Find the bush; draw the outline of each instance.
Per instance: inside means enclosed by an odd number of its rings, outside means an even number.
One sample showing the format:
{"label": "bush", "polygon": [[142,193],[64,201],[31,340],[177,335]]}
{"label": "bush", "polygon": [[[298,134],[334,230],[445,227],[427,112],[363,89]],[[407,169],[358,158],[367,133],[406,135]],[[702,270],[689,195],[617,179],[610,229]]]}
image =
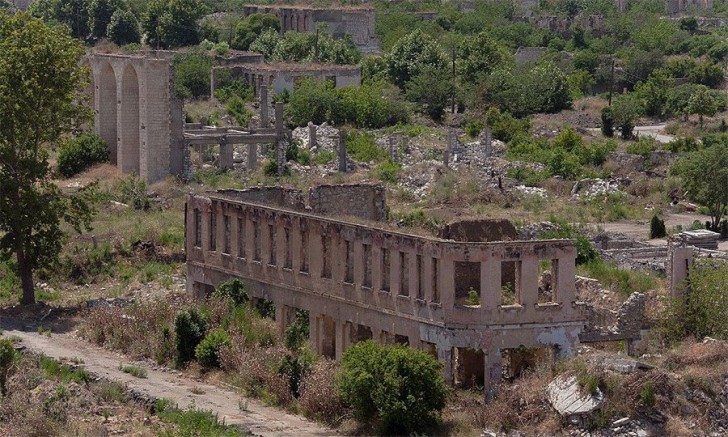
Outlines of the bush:
{"label": "bush", "polygon": [[576,264],[578,265],[583,264],[600,259],[599,253],[586,235],[581,232],[574,226],[564,223],[559,223],[558,229],[545,232],[539,236],[539,239],[575,239],[575,246],[577,251]]}
{"label": "bush", "polygon": [[7,339],[0,339],[0,394],[4,396],[6,395],[6,382],[13,364],[18,360],[18,354],[11,340]]}
{"label": "bush", "polygon": [[200,51],[176,55],[174,59],[176,86],[176,93],[178,97],[185,98],[197,98],[210,95],[210,73],[212,66],[212,58],[205,53]]}
{"label": "bush", "polygon": [[377,145],[373,135],[366,133],[362,133],[355,131],[351,131],[346,137],[346,149],[353,159],[360,162],[381,162],[390,158],[389,153],[385,150]]}
{"label": "bush", "polygon": [[245,304],[249,301],[249,297],[242,282],[238,279],[234,279],[232,280],[218,284],[215,290],[215,294],[224,297],[231,299],[235,306],[240,306]]}
{"label": "bush", "polygon": [[611,107],[606,107],[601,110],[601,119],[602,123],[601,130],[603,135],[610,138],[614,136],[614,118],[613,111]]}
{"label": "bush", "polygon": [[657,215],[654,215],[651,220],[650,225],[650,239],[657,238],[662,238],[667,235],[664,220],[660,219]]}
{"label": "bush", "polygon": [[245,127],[248,126],[250,120],[254,115],[252,111],[245,106],[245,102],[240,96],[234,95],[229,97],[226,104],[226,110],[228,114],[235,122],[239,126]]}
{"label": "bush", "polygon": [[176,352],[175,363],[177,367],[181,367],[191,360],[195,358],[195,349],[205,336],[207,329],[207,318],[196,308],[189,308],[191,309],[179,311],[175,317],[175,340]]}
{"label": "bush", "polygon": [[146,184],[144,180],[138,178],[133,174],[124,179],[120,180],[116,187],[116,190],[119,194],[119,200],[131,206],[137,210],[146,210],[150,208],[150,202],[146,192]]}
{"label": "bush", "polygon": [[69,140],[63,143],[60,148],[57,162],[58,168],[58,172],[65,177],[71,177],[79,173],[89,167],[95,164],[109,161],[109,150],[104,140],[96,134],[83,134],[78,137]]}
{"label": "bush", "polygon": [[206,336],[195,348],[195,356],[200,364],[209,368],[216,368],[220,366],[219,352],[222,347],[231,346],[231,341],[229,335],[222,329],[218,328],[211,331]]}
{"label": "bush", "polygon": [[402,346],[390,346],[378,344],[370,340],[352,345],[344,354],[342,362],[342,371],[337,386],[342,399],[353,407],[354,415],[360,422],[374,422],[384,433],[411,433],[421,431],[437,422],[441,411],[445,406],[447,389],[438,361],[425,352]]}
{"label": "bush", "polygon": [[378,165],[372,169],[372,173],[375,177],[384,182],[396,183],[401,166],[397,163],[391,160],[388,160]]}

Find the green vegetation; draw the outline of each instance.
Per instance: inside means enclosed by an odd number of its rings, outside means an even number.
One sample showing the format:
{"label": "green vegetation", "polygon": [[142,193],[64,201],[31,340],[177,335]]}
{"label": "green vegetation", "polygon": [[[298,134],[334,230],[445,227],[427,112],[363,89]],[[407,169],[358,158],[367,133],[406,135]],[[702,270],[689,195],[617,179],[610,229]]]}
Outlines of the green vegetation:
{"label": "green vegetation", "polygon": [[177,367],[181,367],[191,360],[195,358],[195,349],[200,342],[204,339],[207,329],[208,323],[207,318],[195,307],[185,310],[179,311],[175,317],[174,324],[176,354],[175,363]]}
{"label": "green vegetation", "polygon": [[154,412],[164,423],[170,423],[175,425],[175,431],[169,430],[163,431],[160,435],[166,437],[181,436],[235,437],[249,435],[238,427],[223,425],[212,412],[193,408],[184,411],[179,409],[173,405],[172,401],[165,399],[161,399],[156,402]]}
{"label": "green vegetation", "polygon": [[645,293],[655,289],[659,286],[656,278],[646,273],[636,270],[629,270],[621,269],[613,263],[604,261],[600,259],[596,259],[582,264],[577,268],[577,273],[592,278],[596,279],[605,287],[620,294],[623,297],[627,297],[634,292]]}
{"label": "green vegetation", "polygon": [[222,347],[230,346],[230,336],[222,329],[218,328],[210,331],[200,343],[195,347],[195,357],[200,364],[209,368],[215,368],[220,366],[219,352]]}
{"label": "green vegetation", "polygon": [[19,354],[16,350],[12,341],[8,339],[0,339],[0,395],[5,396],[7,393],[6,384],[11,368],[19,359]]}
{"label": "green vegetation", "polygon": [[[80,64],[83,48],[82,44],[68,36],[62,28],[52,28],[24,13],[14,15],[0,14],[0,53],[4,53],[0,66],[0,105],[3,109],[3,127],[0,132],[0,209],[0,262],[15,258],[13,266],[21,282],[23,292],[21,304],[35,304],[35,291],[33,273],[40,268],[51,266],[57,259],[63,247],[64,232],[60,223],[65,220],[77,233],[88,227],[93,213],[88,197],[89,190],[83,190],[75,197],[66,197],[52,181],[46,144],[57,145],[64,134],[72,132],[91,115],[77,98],[87,85]],[[28,74],[35,78],[28,81]]]}
{"label": "green vegetation", "polygon": [[183,54],[177,54],[174,59],[175,73],[175,91],[178,97],[185,98],[199,98],[205,96],[209,96],[210,90],[210,70],[212,66],[212,58],[206,53],[198,50]]}
{"label": "green vegetation", "polygon": [[437,423],[440,411],[445,407],[447,388],[440,370],[440,363],[425,352],[402,346],[386,346],[369,340],[353,345],[345,351],[342,362],[342,370],[338,383],[338,387],[343,399],[352,406],[355,417],[362,422],[375,424],[382,433],[407,433],[420,432]]}
{"label": "green vegetation", "polygon": [[95,164],[109,161],[109,150],[104,140],[97,135],[93,134],[83,134],[78,137],[67,140],[60,147],[57,160],[58,172],[65,177],[70,177],[79,173]]}
{"label": "green vegetation", "polygon": [[335,40],[329,32],[286,32],[282,37],[277,29],[267,27],[249,46],[249,50],[263,54],[266,60],[270,61],[299,62],[315,62],[337,64],[357,64],[361,59],[361,54],[349,37]]}
{"label": "green vegetation", "polygon": [[129,374],[134,377],[142,379],[147,378],[147,373],[146,369],[138,366],[128,365],[126,366],[120,365],[120,369],[125,373]]}

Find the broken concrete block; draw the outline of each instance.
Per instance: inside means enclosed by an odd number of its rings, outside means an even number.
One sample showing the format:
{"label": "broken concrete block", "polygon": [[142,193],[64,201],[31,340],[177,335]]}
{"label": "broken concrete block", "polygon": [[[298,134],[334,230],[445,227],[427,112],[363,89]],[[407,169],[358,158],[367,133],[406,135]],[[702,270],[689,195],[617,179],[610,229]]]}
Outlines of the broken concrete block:
{"label": "broken concrete block", "polygon": [[586,394],[579,385],[575,376],[561,375],[555,379],[548,385],[547,390],[548,399],[552,406],[560,415],[568,417],[575,415],[588,414],[600,408],[604,402],[604,398],[602,392],[597,388],[594,394]]}

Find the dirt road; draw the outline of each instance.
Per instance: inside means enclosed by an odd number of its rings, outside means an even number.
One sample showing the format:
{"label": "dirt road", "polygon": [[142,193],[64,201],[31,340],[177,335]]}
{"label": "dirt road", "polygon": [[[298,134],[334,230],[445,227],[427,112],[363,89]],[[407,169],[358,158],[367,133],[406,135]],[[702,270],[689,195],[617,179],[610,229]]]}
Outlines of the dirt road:
{"label": "dirt road", "polygon": [[23,345],[30,350],[58,359],[80,358],[83,362],[82,366],[91,373],[106,379],[126,384],[130,389],[154,398],[167,398],[177,402],[180,408],[187,408],[193,405],[198,408],[211,411],[227,424],[239,425],[257,436],[334,436],[336,432],[316,423],[275,408],[266,406],[254,399],[247,399],[231,390],[193,380],[175,371],[164,372],[146,367],[147,379],[136,378],[119,370],[119,363],[129,364],[131,362],[123,356],[100,348],[82,340],[75,338],[70,334],[53,334],[49,337],[45,335],[19,329],[6,318],[0,318],[0,325],[4,330],[4,336],[19,336]]}

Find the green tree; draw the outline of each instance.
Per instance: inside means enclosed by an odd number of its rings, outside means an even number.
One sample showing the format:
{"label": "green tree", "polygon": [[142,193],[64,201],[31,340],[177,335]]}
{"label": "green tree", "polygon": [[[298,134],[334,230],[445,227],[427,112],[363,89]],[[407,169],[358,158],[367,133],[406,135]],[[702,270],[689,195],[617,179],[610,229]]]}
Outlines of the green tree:
{"label": "green tree", "polygon": [[663,69],[654,70],[646,82],[639,83],[635,90],[644,103],[644,110],[647,115],[660,117],[664,115],[666,109],[668,93],[673,84],[673,79],[669,77]]}
{"label": "green tree", "polygon": [[270,29],[276,32],[280,31],[280,21],[275,15],[271,14],[254,13],[250,15],[243,20],[236,26],[235,33],[232,42],[232,48],[240,50],[248,50],[253,41],[266,30]]}
{"label": "green tree", "polygon": [[122,0],[91,0],[88,13],[89,17],[89,25],[91,33],[94,37],[99,38],[105,37],[107,34],[107,29],[114,13],[119,9],[125,7],[122,2]]}
{"label": "green tree", "polygon": [[286,110],[293,125],[300,126],[304,126],[310,121],[316,124],[320,124],[331,119],[334,112],[339,112],[338,109],[339,104],[338,97],[333,85],[328,81],[308,78],[300,81],[291,96]]}
{"label": "green tree", "polygon": [[459,46],[457,52],[457,60],[456,64],[459,79],[465,83],[473,83],[477,81],[484,75],[488,74],[509,58],[503,48],[491,37],[485,32],[481,32],[477,36],[465,38]]}
{"label": "green tree", "polygon": [[179,97],[188,98],[198,98],[204,96],[209,96],[210,90],[210,72],[212,65],[212,58],[205,52],[197,50],[182,54],[177,54],[174,59],[176,82],[176,92]]}
{"label": "green tree", "polygon": [[29,11],[33,16],[43,19],[46,23],[53,24],[66,24],[71,30],[71,35],[76,38],[84,39],[90,34],[89,23],[89,8],[90,4],[88,0],[43,0],[31,3]]}
{"label": "green tree", "polygon": [[281,38],[278,32],[272,29],[268,29],[263,31],[249,46],[249,50],[263,55],[265,59],[271,59],[276,48]]}
{"label": "green tree", "polygon": [[203,17],[207,10],[206,5],[200,0],[152,0],[149,4],[147,10],[142,19],[142,28],[147,37],[147,42],[153,46],[159,45],[165,48],[171,48],[195,45],[200,42],[200,29],[197,23],[199,19]]}
{"label": "green tree", "polygon": [[57,145],[64,134],[69,132],[88,119],[89,113],[83,106],[81,95],[87,84],[87,72],[78,64],[84,52],[82,44],[69,36],[62,28],[50,27],[26,13],[11,15],[0,13],[0,77],[0,194],[0,259],[6,261],[14,256],[16,269],[22,285],[22,305],[35,303],[33,272],[56,261],[62,247],[65,235],[60,221],[67,221],[76,232],[88,227],[93,210],[82,196],[65,198],[60,190],[51,180],[52,173],[45,144]]}
{"label": "green tree", "polygon": [[344,354],[342,361],[342,371],[337,385],[341,397],[353,407],[354,415],[358,420],[369,423],[375,422],[384,433],[414,433],[420,431],[433,424],[439,419],[439,414],[445,405],[447,389],[441,371],[439,362],[427,353],[404,346],[393,346],[381,345],[370,340],[352,345]]}
{"label": "green tree", "polygon": [[454,91],[454,86],[450,72],[443,68],[436,69],[430,66],[426,66],[406,84],[406,95],[409,100],[419,104],[422,112],[426,114],[436,121],[442,120],[446,107],[451,101]]}
{"label": "green tree", "polygon": [[707,207],[711,218],[711,228],[717,229],[728,202],[728,142],[724,141],[716,141],[713,145],[685,155],[678,160],[671,168],[671,172],[680,176],[682,180],[683,187],[687,192],[687,197],[691,200]]}
{"label": "green tree", "polygon": [[621,129],[622,139],[632,139],[633,130],[639,117],[642,115],[642,105],[635,95],[631,94],[626,94],[615,97],[612,107],[612,117],[615,128]]}
{"label": "green tree", "polygon": [[429,66],[435,69],[445,68],[447,64],[446,58],[442,49],[434,39],[419,30],[415,31],[402,38],[395,44],[390,52],[386,57],[389,74],[394,83],[402,89],[404,89],[407,82],[413,77],[419,74],[425,66]]}
{"label": "green tree", "polygon": [[141,39],[139,24],[137,19],[131,10],[124,9],[117,9],[113,14],[109,23],[107,33],[108,38],[116,44],[120,46],[132,43],[139,43]]}
{"label": "green tree", "polygon": [[712,116],[717,112],[718,106],[718,102],[709,89],[705,86],[701,86],[689,97],[687,109],[688,114],[698,114],[700,127],[703,128],[703,116]]}

